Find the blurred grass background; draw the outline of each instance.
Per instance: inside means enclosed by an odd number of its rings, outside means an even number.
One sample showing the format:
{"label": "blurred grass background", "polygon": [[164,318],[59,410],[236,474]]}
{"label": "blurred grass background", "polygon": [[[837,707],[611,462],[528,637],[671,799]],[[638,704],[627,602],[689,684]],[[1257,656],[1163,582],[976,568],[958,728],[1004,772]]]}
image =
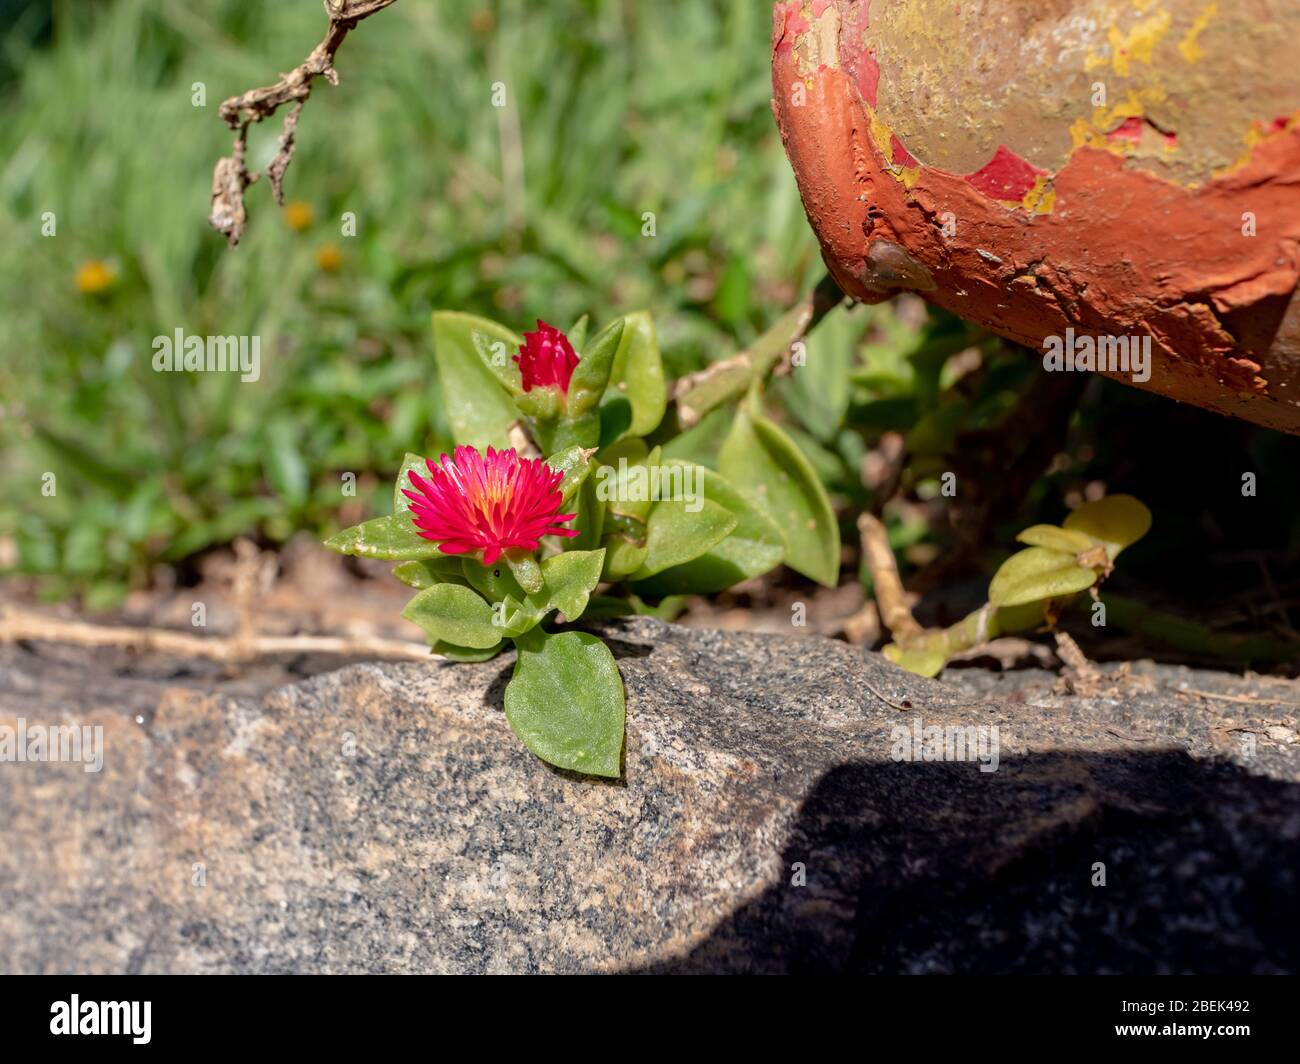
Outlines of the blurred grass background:
{"label": "blurred grass background", "polygon": [[[429,312],[441,306],[481,313],[524,329],[540,316],[563,327],[586,311],[598,320],[642,306],[654,310],[670,371],[681,373],[733,352],[774,319],[821,267],[769,110],[767,6],[742,0],[652,4],[621,0],[403,2],[362,24],[339,52],[340,87],[318,82],[303,118],[286,186],[295,230],[261,181],[248,191],[250,220],[242,246],[231,252],[206,223],[212,166],[232,142],[216,111],[221,100],[295,66],[322,36],[326,18],[317,0],[3,2],[6,29],[0,71],[0,243],[0,449],[0,536],[7,540],[5,567],[39,576],[39,592],[52,598],[84,590],[88,605],[109,605],[159,561],[177,562],[242,533],[277,542],[299,527],[322,530],[338,522],[343,472],[357,473],[361,508],[408,451],[445,442],[429,349]],[[261,335],[262,380],[250,385],[216,374],[157,375],[151,370],[152,339],[182,327],[187,334]],[[274,153],[278,121],[253,129],[249,161],[260,170]],[[57,495],[41,496],[41,475],[55,471]],[[356,213],[356,237],[341,236],[343,212]],[[505,84],[507,108],[491,106],[495,82]],[[43,213],[53,212],[57,235],[41,236]],[[654,212],[656,236],[642,236],[644,212]],[[191,102],[198,82],[206,92],[206,107]]]}

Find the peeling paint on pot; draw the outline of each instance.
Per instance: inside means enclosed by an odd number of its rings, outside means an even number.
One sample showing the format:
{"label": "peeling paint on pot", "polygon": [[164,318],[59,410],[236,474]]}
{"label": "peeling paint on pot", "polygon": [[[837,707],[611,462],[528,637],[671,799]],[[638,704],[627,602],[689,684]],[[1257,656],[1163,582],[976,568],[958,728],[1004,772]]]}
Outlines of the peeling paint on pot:
{"label": "peeling paint on pot", "polygon": [[1155,363],[1145,389],[1289,432],[1300,433],[1300,183],[1300,7],[1288,0],[1128,0],[785,0],[774,7],[773,107],[808,213],[829,268],[846,293],[873,303],[904,288],[1033,349],[1070,326],[1082,335],[1150,335]]}

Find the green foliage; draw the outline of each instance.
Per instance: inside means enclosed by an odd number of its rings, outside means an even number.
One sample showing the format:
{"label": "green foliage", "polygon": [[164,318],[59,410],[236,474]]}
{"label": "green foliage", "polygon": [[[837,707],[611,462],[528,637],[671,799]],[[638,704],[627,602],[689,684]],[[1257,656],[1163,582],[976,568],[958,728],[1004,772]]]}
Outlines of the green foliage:
{"label": "green foliage", "polygon": [[1153,519],[1147,507],[1130,495],[1114,495],[1081,505],[1068,516],[1062,527],[1041,524],[1025,529],[1016,538],[1032,545],[1010,556],[997,570],[989,585],[988,604],[951,627],[902,636],[882,650],[889,660],[919,675],[935,676],[953,654],[979,645],[999,635],[1038,627],[1043,623],[1054,624],[1058,615],[1080,592],[1096,587],[1110,575],[1116,555],[1148,533]]}
{"label": "green foliage", "polygon": [[[325,29],[321,4],[215,0],[200,5],[117,0],[110,4],[58,4],[49,43],[27,43],[23,24],[5,29],[5,58],[14,76],[0,87],[0,293],[0,562],[34,578],[50,597],[79,592],[102,604],[149,580],[152,569],[246,535],[274,544],[301,530],[330,535],[345,503],[350,521],[387,512],[387,485],[406,452],[441,453],[457,435],[429,356],[428,315],[443,305],[528,328],[537,316],[564,326],[592,305],[654,309],[658,336],[640,316],[610,356],[637,405],[600,402],[599,444],[659,422],[667,380],[744,346],[780,311],[782,295],[811,282],[820,262],[770,115],[769,16],[757,4],[627,4],[619,0],[394,5],[357,28],[339,54],[340,86],[319,84],[303,114],[286,196],[311,206],[316,221],[303,232],[289,228],[263,180],[248,190],[250,223],[236,252],[204,223],[213,166],[232,140],[215,111],[222,98],[265,83],[306,55]],[[150,342],[180,327],[189,335],[261,336],[261,379],[245,384],[220,374],[154,373]],[[113,282],[98,296],[77,291],[75,272],[91,260],[108,264]],[[251,130],[250,162],[264,170],[280,129],[274,120]],[[657,341],[665,367],[635,357],[633,347]],[[316,257],[333,245],[343,258],[332,273]],[[490,86],[505,82],[508,107],[493,108]],[[57,237],[40,236],[44,211],[56,214]],[[343,212],[356,214],[356,237],[339,235]],[[57,495],[40,494],[44,472],[57,474]],[[192,105],[193,83],[205,84],[206,106]],[[343,494],[343,474],[355,474],[356,497]]]}
{"label": "green foliage", "polygon": [[[664,456],[664,444],[649,445],[636,427],[673,442],[672,426],[663,423],[668,385],[650,315],[637,313],[620,317],[588,341],[584,324],[571,337],[580,361],[566,385],[524,387],[512,357],[522,341],[492,320],[438,311],[432,318],[442,390],[456,396],[449,415],[461,441],[477,447],[504,445],[513,430],[540,444],[551,468],[564,475],[557,491],[577,513],[575,538],[552,536],[535,552],[510,547],[488,566],[481,551],[452,560],[416,531],[406,495],[423,459],[406,454],[394,493],[394,516],[369,521],[336,534],[326,544],[341,553],[399,561],[393,574],[417,591],[403,615],[421,627],[434,650],[456,660],[484,660],[510,639],[520,654],[506,697],[507,719],[526,746],[554,765],[599,775],[617,775],[623,731],[623,693],[612,655],[590,635],[548,633],[542,622],[557,611],[568,624],[582,617],[600,583],[598,614],[641,613],[670,618],[680,610],[684,595],[716,591],[770,570],[798,551],[798,567],[832,583],[838,572],[839,538],[829,499],[808,462],[778,425],[742,409],[722,412],[734,421],[716,469]],[[631,411],[616,439],[598,449],[596,399]]]}

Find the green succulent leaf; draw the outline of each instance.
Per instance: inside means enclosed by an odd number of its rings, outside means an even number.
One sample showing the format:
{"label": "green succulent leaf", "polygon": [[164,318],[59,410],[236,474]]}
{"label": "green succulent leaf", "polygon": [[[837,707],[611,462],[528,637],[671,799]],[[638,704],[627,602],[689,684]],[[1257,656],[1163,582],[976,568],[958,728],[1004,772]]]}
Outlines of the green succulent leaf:
{"label": "green succulent leaf", "polygon": [[660,447],[650,451],[643,440],[630,436],[604,450],[599,457],[600,466],[594,476],[597,498],[606,501],[610,515],[620,515],[644,522],[653,506],[651,469],[659,463]]}
{"label": "green succulent leaf", "polygon": [[500,632],[507,637],[516,638],[533,628],[543,620],[548,610],[535,604],[531,595],[522,602],[508,594],[503,601],[493,605],[495,617],[500,625]]}
{"label": "green succulent leaf", "polygon": [[583,314],[570,328],[565,334],[577,354],[582,357],[589,326],[589,315]]}
{"label": "green succulent leaf", "polygon": [[518,657],[512,678],[504,693],[505,713],[510,727],[529,750],[551,765],[586,774],[612,778],[620,776],[625,716],[625,698],[622,680],[612,653],[598,638],[582,632],[548,633],[537,627],[517,638]]}
{"label": "green succulent leaf", "polygon": [[1121,550],[1145,536],[1152,524],[1151,511],[1132,495],[1118,494],[1083,504],[1065,519],[1063,528],[1086,534],[1103,543],[1110,557],[1114,558]]}
{"label": "green succulent leaf", "polygon": [[625,327],[625,319],[616,320],[593,339],[587,351],[583,353],[570,381],[567,400],[568,411],[572,414],[582,414],[592,409],[600,400],[609,382],[615,356],[620,346]]}
{"label": "green succulent leaf", "polygon": [[647,555],[647,548],[644,541],[639,542],[619,534],[607,535],[604,541],[606,553],[601,579],[610,582],[624,579],[640,569],[644,563]]}
{"label": "green succulent leaf", "polygon": [[480,448],[491,445],[501,449],[509,446],[509,427],[519,416],[511,396],[521,391],[517,367],[510,358],[523,341],[502,326],[487,319],[457,312],[439,311],[433,314],[434,353],[442,389],[442,401],[456,442]]}
{"label": "green succulent leaf", "polygon": [[996,573],[989,586],[989,602],[1000,608],[1018,606],[1050,598],[1064,597],[1086,589],[1094,584],[1098,575],[1093,569],[1080,566],[1072,553],[1039,547],[1031,547],[1017,553],[1006,560]]}
{"label": "green succulent leaf", "polygon": [[604,535],[604,523],[606,512],[605,503],[597,499],[594,478],[589,476],[579,488],[571,506],[578,514],[568,527],[577,529],[580,534],[576,537],[566,537],[564,541],[564,551],[597,549],[600,545]]}
{"label": "green succulent leaf", "polygon": [[1015,538],[1019,541],[1029,545],[1065,552],[1076,555],[1099,546],[1098,542],[1082,532],[1069,530],[1050,525],[1041,524],[1028,527]]}
{"label": "green succulent leaf", "polygon": [[598,444],[602,448],[609,446],[623,436],[631,426],[633,413],[631,404],[627,399],[620,395],[606,398],[599,408],[600,428]]}
{"label": "green succulent leaf", "polygon": [[544,560],[541,567],[545,580],[545,592],[548,608],[558,608],[568,622],[574,621],[582,616],[587,606],[590,595],[599,582],[605,555],[605,549],[584,551],[571,550]]}
{"label": "green succulent leaf", "polygon": [[700,557],[730,534],[737,524],[737,517],[718,503],[703,499],[688,502],[680,499],[665,499],[656,503],[650,513],[647,525],[646,556],[641,566],[632,575],[632,580],[643,580],[672,567],[679,566]]}
{"label": "green succulent leaf", "polygon": [[574,446],[557,453],[546,459],[546,464],[554,470],[563,474],[564,478],[559,487],[562,495],[562,504],[568,504],[588,477],[592,469],[592,458],[594,454],[593,449]]}
{"label": "green succulent leaf", "polygon": [[504,560],[521,588],[530,595],[541,592],[545,586],[541,568],[534,555],[530,552],[510,550],[503,555]]}
{"label": "green succulent leaf", "polygon": [[736,518],[736,525],[727,536],[694,560],[665,570],[636,587],[638,594],[654,597],[673,594],[705,594],[723,590],[746,579],[768,572],[782,561],[785,553],[784,538],[776,524],[720,474],[690,463],[668,461],[663,466],[680,466],[697,470],[697,481],[704,498],[725,508]]}
{"label": "green succulent leaf", "polygon": [[463,571],[470,586],[476,590],[489,602],[493,603],[503,601],[508,595],[520,601],[527,597],[527,593],[518,582],[504,558],[499,558],[492,566],[485,566],[474,557],[464,557],[462,561]]}
{"label": "green succulent leaf", "polygon": [[471,588],[444,582],[420,592],[407,605],[401,616],[420,626],[432,642],[442,641],[469,648],[486,650],[497,645],[503,636],[502,626],[497,623],[492,607]]}
{"label": "green succulent leaf", "polygon": [[504,640],[489,648],[476,648],[464,647],[438,640],[432,644],[432,652],[453,661],[464,663],[474,663],[487,661],[497,656],[504,647]]}
{"label": "green succulent leaf", "polygon": [[394,515],[400,515],[409,512],[411,508],[411,500],[403,494],[403,490],[415,490],[409,478],[410,471],[415,470],[422,478],[427,480],[429,475],[425,458],[415,453],[407,452],[404,456],[402,463],[394,483],[393,504]]}
{"label": "green succulent leaf", "polygon": [[906,649],[895,643],[890,643],[882,649],[883,655],[891,662],[916,675],[932,678],[940,672],[946,663],[946,658],[941,652],[929,649]]}
{"label": "green succulent leaf", "polygon": [[[599,410],[591,410],[581,413],[563,413],[556,404],[557,414],[553,420],[539,419],[532,426],[536,440],[544,453],[555,453],[572,447],[595,448],[599,443],[601,431],[601,416]],[[534,389],[530,395],[540,395],[548,389]]]}
{"label": "green succulent leaf", "polygon": [[464,576],[462,563],[459,557],[444,555],[440,555],[423,561],[407,561],[393,568],[393,575],[407,586],[420,590],[445,582],[464,584],[468,586]]}
{"label": "green succulent leaf", "polygon": [[663,418],[667,402],[667,387],[662,360],[652,320],[649,311],[640,311],[624,316],[624,329],[614,358],[606,394],[608,398],[624,397],[632,407],[630,434],[643,437],[655,429]]}
{"label": "green succulent leaf", "polygon": [[858,344],[873,315],[870,307],[839,307],[831,311],[805,340],[802,363],[793,365],[782,394],[787,407],[809,431],[824,443],[832,440],[843,424],[850,400],[850,376]]}
{"label": "green succulent leaf", "polygon": [[339,553],[359,557],[398,561],[425,560],[439,556],[440,552],[437,544],[420,536],[409,516],[404,514],[374,519],[344,530],[325,542],[325,546]]}
{"label": "green succulent leaf", "polygon": [[838,579],[841,548],[839,530],[829,499],[807,458],[781,429],[765,418],[739,409],[719,457],[719,472],[751,499],[780,529],[785,541],[785,561],[791,568],[826,586],[835,586]]}

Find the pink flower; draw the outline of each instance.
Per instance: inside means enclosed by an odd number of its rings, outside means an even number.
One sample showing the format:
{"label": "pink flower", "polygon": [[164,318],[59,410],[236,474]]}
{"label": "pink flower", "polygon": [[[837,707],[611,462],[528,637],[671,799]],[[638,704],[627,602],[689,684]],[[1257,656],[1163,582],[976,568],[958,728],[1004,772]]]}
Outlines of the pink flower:
{"label": "pink flower", "polygon": [[574,369],[578,366],[579,358],[564,333],[539,319],[537,331],[524,333],[524,343],[513,360],[519,365],[524,391],[529,392],[535,387],[557,387],[566,397]]}
{"label": "pink flower", "polygon": [[415,491],[403,489],[403,494],[412,501],[411,513],[420,537],[439,542],[442,553],[463,554],[481,550],[483,564],[492,565],[505,549],[537,550],[540,538],[547,535],[574,537],[579,530],[555,527],[558,523],[572,520],[577,514],[557,514],[563,502],[559,486],[564,475],[550,468],[542,459],[521,459],[515,451],[487,449],[486,458],[470,446],[458,446],[452,459],[443,453],[440,466],[427,459],[428,481],[412,470],[409,475]]}

